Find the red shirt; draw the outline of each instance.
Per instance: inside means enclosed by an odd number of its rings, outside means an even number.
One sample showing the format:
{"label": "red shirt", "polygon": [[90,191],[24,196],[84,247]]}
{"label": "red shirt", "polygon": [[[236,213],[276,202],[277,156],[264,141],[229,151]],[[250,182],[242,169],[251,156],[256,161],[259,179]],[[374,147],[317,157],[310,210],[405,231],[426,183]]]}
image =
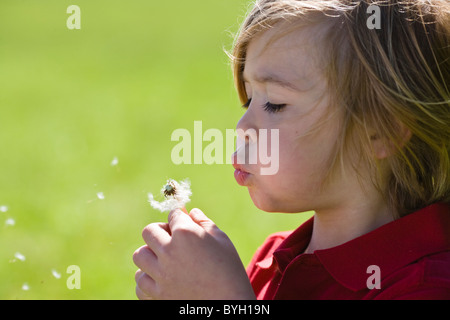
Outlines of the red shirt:
{"label": "red shirt", "polygon": [[382,226],[364,235],[338,246],[323,250],[318,250],[311,254],[303,254],[312,235],[313,217],[293,232],[282,232],[271,235],[257,251],[247,269],[248,275],[258,299],[450,299],[450,205],[439,203],[425,208]]}

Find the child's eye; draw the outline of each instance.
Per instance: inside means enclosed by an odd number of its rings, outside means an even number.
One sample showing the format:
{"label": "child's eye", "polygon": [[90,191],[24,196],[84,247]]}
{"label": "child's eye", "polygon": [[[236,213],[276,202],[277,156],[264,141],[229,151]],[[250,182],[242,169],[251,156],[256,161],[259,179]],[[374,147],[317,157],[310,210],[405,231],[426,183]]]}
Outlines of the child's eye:
{"label": "child's eye", "polygon": [[[264,110],[270,113],[275,113],[280,111],[287,105],[285,104],[275,104],[268,102],[262,106]],[[246,109],[250,106],[252,99],[250,98],[242,107]]]}
{"label": "child's eye", "polygon": [[269,102],[267,102],[267,103],[263,105],[263,109],[268,112],[270,113],[274,113],[279,112],[285,107],[286,107],[286,104],[273,104]]}

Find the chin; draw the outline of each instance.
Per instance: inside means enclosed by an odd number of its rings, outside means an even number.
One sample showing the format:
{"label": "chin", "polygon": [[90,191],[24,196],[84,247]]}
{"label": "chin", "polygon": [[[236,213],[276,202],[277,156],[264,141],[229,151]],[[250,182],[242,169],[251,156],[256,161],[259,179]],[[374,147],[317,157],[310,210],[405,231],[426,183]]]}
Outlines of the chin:
{"label": "chin", "polygon": [[286,211],[287,208],[283,208],[283,207],[284,206],[280,205],[283,201],[278,200],[273,197],[273,196],[266,194],[262,194],[254,192],[250,187],[249,189],[249,193],[252,200],[255,206],[259,209],[266,212],[295,212],[293,211]]}
{"label": "chin", "polygon": [[248,190],[250,196],[255,206],[259,209],[263,211],[270,212],[277,212],[276,207],[276,205],[271,201],[269,196],[260,194],[260,193],[254,191],[253,188],[249,187]]}
{"label": "chin", "polygon": [[289,213],[297,213],[309,211],[314,210],[309,206],[302,204],[296,203],[294,204],[290,201],[286,199],[281,199],[268,194],[262,194],[258,192],[255,192],[252,188],[248,188],[249,194],[255,206],[259,209],[266,212]]}

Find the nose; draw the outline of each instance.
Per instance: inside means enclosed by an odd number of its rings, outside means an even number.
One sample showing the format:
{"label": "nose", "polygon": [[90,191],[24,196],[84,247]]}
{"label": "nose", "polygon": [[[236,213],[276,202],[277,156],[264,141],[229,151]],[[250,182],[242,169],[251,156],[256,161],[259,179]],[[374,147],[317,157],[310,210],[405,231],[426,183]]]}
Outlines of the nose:
{"label": "nose", "polygon": [[249,109],[247,109],[243,116],[240,119],[237,124],[236,129],[246,130],[249,126],[250,125],[249,120]]}
{"label": "nose", "polygon": [[236,128],[238,140],[239,138],[242,142],[249,143],[253,143],[257,141],[257,126],[255,122],[255,116],[253,110],[250,105],[245,113],[238,122]]}
{"label": "nose", "polygon": [[257,127],[254,114],[254,111],[250,106],[245,113],[237,123],[236,132],[237,136],[236,143],[236,151],[233,157],[233,163],[244,164],[257,164],[257,150],[258,132],[255,127]]}

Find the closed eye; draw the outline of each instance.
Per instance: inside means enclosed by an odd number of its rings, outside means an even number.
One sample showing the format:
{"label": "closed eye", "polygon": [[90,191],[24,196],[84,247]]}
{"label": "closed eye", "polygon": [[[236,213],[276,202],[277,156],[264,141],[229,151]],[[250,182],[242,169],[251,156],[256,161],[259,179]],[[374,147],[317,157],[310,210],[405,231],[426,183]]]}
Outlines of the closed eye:
{"label": "closed eye", "polygon": [[[285,107],[286,107],[286,104],[275,104],[268,102],[263,105],[262,106],[265,111],[270,113],[274,113],[279,112]],[[252,99],[250,98],[242,107],[246,109],[250,106]]]}
{"label": "closed eye", "polygon": [[267,103],[263,105],[263,109],[268,112],[270,113],[274,113],[279,112],[285,107],[286,107],[286,104],[273,104],[269,102],[267,102]]}

